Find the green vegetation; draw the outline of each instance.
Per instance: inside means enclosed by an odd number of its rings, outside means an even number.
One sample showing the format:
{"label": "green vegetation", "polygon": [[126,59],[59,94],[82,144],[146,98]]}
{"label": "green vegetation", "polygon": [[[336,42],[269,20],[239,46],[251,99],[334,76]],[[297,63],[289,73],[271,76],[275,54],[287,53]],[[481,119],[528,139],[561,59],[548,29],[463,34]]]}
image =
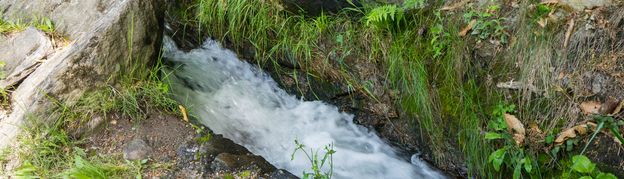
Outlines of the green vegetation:
{"label": "green vegetation", "polygon": [[[85,153],[82,140],[72,136],[66,131],[74,131],[97,115],[105,117],[113,112],[127,116],[135,120],[144,119],[149,110],[157,110],[161,112],[174,112],[177,106],[176,102],[169,97],[168,86],[162,77],[161,69],[158,65],[151,70],[126,76],[121,76],[119,88],[107,87],[87,93],[74,105],[68,106],[60,102],[55,102],[56,106],[47,119],[31,119],[32,123],[25,128],[26,134],[19,139],[19,148],[13,154],[18,156],[23,163],[13,174],[18,177],[46,177],[93,178],[140,177],[147,160],[139,161],[124,161],[120,155],[110,156],[103,156]],[[141,71],[138,65],[134,71]],[[51,124],[45,121],[52,121]]]}
{"label": "green vegetation", "polygon": [[501,24],[504,19],[498,17],[496,13],[500,10],[500,6],[496,5],[491,5],[484,11],[475,11],[471,10],[463,15],[466,23],[473,23],[472,21],[474,20],[471,34],[477,36],[481,40],[497,40],[504,44],[507,43],[507,35],[505,31],[505,27]]}
{"label": "green vegetation", "polygon": [[0,19],[0,34],[5,34],[22,31],[27,28],[27,27],[32,26],[46,33],[50,34],[54,34],[55,32],[55,28],[54,24],[50,19],[46,18],[35,18],[29,22],[25,22],[21,20],[9,21],[2,19]]}
{"label": "green vegetation", "polygon": [[[474,63],[463,60],[462,55],[465,45],[458,35],[460,20],[446,18],[445,14],[427,9],[411,9],[394,5],[367,5],[363,8],[351,8],[334,15],[323,15],[316,17],[308,17],[290,14],[279,10],[269,3],[258,1],[237,0],[225,2],[216,0],[198,0],[196,6],[197,19],[188,19],[189,23],[198,23],[203,35],[215,37],[238,51],[251,44],[258,64],[278,64],[279,59],[293,61],[308,73],[318,77],[338,80],[356,90],[375,98],[368,86],[370,82],[365,80],[349,67],[350,63],[361,60],[365,60],[385,67],[386,81],[385,85],[391,89],[401,92],[397,102],[402,108],[404,113],[414,119],[413,123],[418,125],[421,130],[423,140],[428,142],[436,160],[441,163],[452,159],[445,155],[448,149],[447,138],[456,139],[467,157],[471,171],[478,175],[488,175],[487,158],[490,152],[483,144],[480,128],[484,124],[479,113],[488,105],[483,102],[496,99],[495,95],[488,95],[487,99],[482,99],[483,92],[474,80],[459,78],[463,75],[486,75],[481,71],[472,71],[479,68],[471,68]],[[443,131],[460,131],[458,136]],[[412,27],[421,27],[434,30],[424,30]],[[457,120],[439,120],[452,118],[456,116]],[[352,20],[359,15],[361,20]],[[434,88],[434,83],[439,85]]]}
{"label": "green vegetation", "polygon": [[600,179],[617,179],[617,177],[610,173],[605,173],[601,172],[596,168],[596,164],[592,163],[586,156],[582,155],[574,155],[571,160],[571,164],[569,172],[561,174],[560,178],[570,178],[593,179],[591,178]]}
{"label": "green vegetation", "polygon": [[[513,173],[515,178],[555,176],[564,170],[560,165],[580,140],[576,139],[568,140],[563,146],[568,153],[544,153],[534,146],[553,145],[554,136],[566,125],[562,119],[571,118],[568,108],[558,108],[570,102],[570,95],[561,92],[553,78],[552,69],[567,60],[557,49],[556,24],[545,27],[540,23],[558,6],[534,1],[521,2],[515,8],[519,12],[512,23],[507,18],[509,9],[497,1],[488,1],[481,5],[471,4],[442,10],[444,5],[453,6],[441,1],[410,0],[402,4],[366,3],[361,7],[351,7],[334,14],[323,14],[313,17],[285,12],[273,4],[260,1],[236,0],[226,2],[217,0],[198,0],[178,16],[189,25],[201,29],[200,38],[214,37],[241,54],[253,53],[254,59],[260,66],[277,65],[282,61],[288,61],[312,76],[341,82],[375,100],[380,97],[371,92],[371,82],[359,74],[352,64],[363,61],[381,67],[385,76],[384,87],[396,93],[396,104],[400,107],[402,116],[413,119],[414,129],[418,131],[426,149],[432,152],[435,164],[444,164],[456,159],[449,155],[454,147],[461,151],[468,167],[468,175],[489,178],[503,177],[505,173]],[[534,123],[545,131],[550,141],[533,141],[525,146],[519,145],[508,132],[503,117],[504,113],[513,113],[525,124]],[[511,80],[534,86],[522,86],[518,91],[509,91],[495,88],[494,82],[502,82]],[[478,60],[470,56],[479,48],[487,50],[493,56]],[[462,37],[465,29],[468,36]],[[298,75],[294,69],[290,74]],[[552,149],[560,149],[558,144]]]}
{"label": "green vegetation", "polygon": [[[333,155],[337,151],[333,150],[333,146],[334,145],[330,144],[324,147],[325,152],[320,160],[319,158],[320,156],[317,149],[317,152],[310,148],[310,153],[306,152],[305,146],[297,140],[295,140],[296,147],[292,154],[292,160],[294,160],[294,155],[299,151],[303,152],[311,164],[311,168],[312,172],[308,172],[304,171],[303,176],[304,179],[331,179],[333,174]],[[325,166],[329,166],[329,171],[325,172],[322,168]]]}

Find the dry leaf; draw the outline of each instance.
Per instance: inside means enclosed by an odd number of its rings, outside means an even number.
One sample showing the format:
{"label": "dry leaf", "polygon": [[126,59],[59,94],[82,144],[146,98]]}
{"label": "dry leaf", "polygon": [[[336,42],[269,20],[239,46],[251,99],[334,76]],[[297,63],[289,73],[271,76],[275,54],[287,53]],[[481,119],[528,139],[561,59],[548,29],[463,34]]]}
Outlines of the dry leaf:
{"label": "dry leaf", "polygon": [[580,108],[583,113],[587,115],[591,114],[595,114],[599,113],[599,109],[601,108],[601,103],[600,103],[596,101],[585,101],[580,104]]}
{"label": "dry leaf", "polygon": [[574,17],[573,17],[569,19],[568,25],[569,25],[565,35],[564,46],[564,48],[567,48],[570,37],[574,28],[575,22]]}
{"label": "dry leaf", "polygon": [[459,32],[459,36],[463,37],[467,35],[468,32],[472,29],[475,24],[476,24],[477,20],[472,20],[470,23]]}
{"label": "dry leaf", "polygon": [[189,122],[188,115],[186,109],[181,105],[179,105],[179,108],[183,116],[183,120],[186,122]]}
{"label": "dry leaf", "polygon": [[451,11],[458,8],[463,6],[467,3],[471,1],[469,0],[463,0],[454,4],[448,5],[450,6],[445,6],[440,9],[442,11]]}
{"label": "dry leaf", "polygon": [[570,128],[560,133],[556,139],[555,138],[555,143],[559,144],[563,143],[566,139],[570,138],[574,138],[576,137],[576,133],[575,128]]}
{"label": "dry leaf", "polygon": [[579,135],[584,135],[588,132],[587,131],[588,126],[585,124],[581,124],[583,125],[578,125],[574,127],[574,129],[578,134]]}
{"label": "dry leaf", "polygon": [[563,132],[559,133],[557,138],[556,138],[554,142],[559,145],[566,141],[568,139],[574,138],[578,135],[584,135],[589,133],[588,129],[595,130],[597,126],[596,124],[591,122],[587,122],[586,124],[581,124],[565,130]]}
{"label": "dry leaf", "polygon": [[513,115],[512,115],[505,113],[504,115],[505,121],[509,129],[508,129],[511,134],[513,134],[513,137],[516,142],[517,145],[523,145],[521,144],[525,141],[524,140],[526,133],[524,126],[518,119],[518,118]]}

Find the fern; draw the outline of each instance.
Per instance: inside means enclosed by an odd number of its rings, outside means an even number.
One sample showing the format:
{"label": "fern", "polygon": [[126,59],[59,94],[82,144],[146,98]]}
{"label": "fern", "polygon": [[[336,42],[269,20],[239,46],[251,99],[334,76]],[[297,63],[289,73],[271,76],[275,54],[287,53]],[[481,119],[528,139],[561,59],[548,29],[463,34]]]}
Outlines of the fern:
{"label": "fern", "polygon": [[365,21],[367,26],[373,26],[381,28],[382,27],[388,27],[393,23],[399,22],[403,17],[403,9],[402,9],[395,5],[383,5],[385,6],[380,6],[373,9],[366,15],[366,21]]}

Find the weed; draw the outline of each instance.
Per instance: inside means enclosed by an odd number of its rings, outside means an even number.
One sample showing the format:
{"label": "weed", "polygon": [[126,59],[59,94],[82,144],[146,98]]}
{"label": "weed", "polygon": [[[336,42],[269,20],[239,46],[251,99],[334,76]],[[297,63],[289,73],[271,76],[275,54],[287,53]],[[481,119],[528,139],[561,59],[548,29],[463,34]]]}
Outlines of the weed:
{"label": "weed", "polygon": [[4,34],[18,32],[25,30],[28,26],[32,26],[39,30],[40,30],[48,34],[56,34],[55,30],[56,30],[53,22],[49,18],[41,17],[36,17],[31,20],[32,21],[26,22],[22,20],[16,20],[10,21],[2,19],[0,19],[0,34]]}
{"label": "weed", "polygon": [[597,169],[595,164],[589,160],[586,156],[582,155],[576,155],[572,157],[571,164],[568,172],[563,172],[560,177],[565,179],[572,178],[576,178],[589,179],[593,178],[600,179],[618,179],[614,174],[601,172]]}
{"label": "weed", "polygon": [[486,140],[494,140],[503,139],[503,147],[491,153],[488,158],[488,162],[491,163],[496,171],[500,171],[503,169],[508,168],[513,171],[513,178],[516,179],[521,178],[523,171],[529,176],[533,171],[533,168],[539,169],[534,159],[526,153],[522,146],[517,146],[517,142],[515,140],[507,131],[509,127],[505,121],[505,114],[515,112],[515,105],[507,105],[499,104],[494,108],[490,122],[488,127],[495,132],[488,132],[484,135]]}
{"label": "weed", "polygon": [[502,25],[503,18],[497,17],[496,13],[501,7],[497,5],[492,5],[487,7],[487,11],[476,11],[472,10],[464,14],[464,20],[468,23],[474,20],[474,24],[472,28],[472,33],[470,34],[477,36],[481,40],[497,40],[503,44],[507,43],[508,36],[505,31],[506,28]]}
{"label": "weed", "polygon": [[[303,171],[303,179],[328,179],[332,178],[333,172],[333,154],[337,151],[333,150],[333,146],[331,143],[324,148],[325,152],[320,160],[318,151],[314,151],[310,148],[310,153],[306,152],[305,146],[297,140],[295,140],[296,147],[292,154],[292,160],[294,160],[294,156],[298,151],[302,151],[312,165],[311,168],[312,172],[310,173]],[[326,164],[330,167],[328,172],[324,172],[322,169]]]}

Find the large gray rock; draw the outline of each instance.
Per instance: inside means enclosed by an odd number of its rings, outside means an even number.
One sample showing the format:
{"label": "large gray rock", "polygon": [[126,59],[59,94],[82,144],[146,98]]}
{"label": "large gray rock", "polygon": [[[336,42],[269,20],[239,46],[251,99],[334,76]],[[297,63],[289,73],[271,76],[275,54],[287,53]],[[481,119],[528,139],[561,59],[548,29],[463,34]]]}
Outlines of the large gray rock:
{"label": "large gray rock", "polygon": [[[90,32],[85,30],[93,27],[102,16],[111,13],[107,11],[113,10],[112,6],[121,3],[126,3],[123,1],[115,2],[115,0],[76,0],[72,1],[64,0],[35,0],[31,1],[17,0],[4,0],[0,2],[0,11],[1,9],[6,19],[30,19],[38,17],[44,17],[49,18],[55,22],[57,30],[62,33],[67,34],[72,38],[76,38],[82,34]],[[115,14],[120,12],[111,12]]]}
{"label": "large gray rock", "polygon": [[6,65],[3,70],[7,74],[15,74],[37,63],[37,61],[43,59],[48,54],[52,52],[52,44],[46,34],[31,27],[22,32],[15,35],[12,35],[6,39],[0,41],[0,54],[2,54],[0,61],[4,61]]}
{"label": "large gray rock", "polygon": [[52,105],[47,96],[66,102],[70,105],[74,102],[87,90],[102,85],[125,68],[129,68],[133,64],[146,64],[158,54],[162,30],[157,0],[82,0],[78,1],[56,0],[38,0],[34,1],[12,0],[2,0],[0,4],[6,18],[26,18],[36,16],[50,17],[56,24],[60,32],[70,36],[71,43],[67,46],[59,49],[44,61],[26,78],[15,89],[11,95],[12,109],[7,111],[0,111],[0,149],[10,146],[15,140],[17,135],[21,132],[26,116],[34,116],[35,119],[44,120],[50,118],[40,115]]}

